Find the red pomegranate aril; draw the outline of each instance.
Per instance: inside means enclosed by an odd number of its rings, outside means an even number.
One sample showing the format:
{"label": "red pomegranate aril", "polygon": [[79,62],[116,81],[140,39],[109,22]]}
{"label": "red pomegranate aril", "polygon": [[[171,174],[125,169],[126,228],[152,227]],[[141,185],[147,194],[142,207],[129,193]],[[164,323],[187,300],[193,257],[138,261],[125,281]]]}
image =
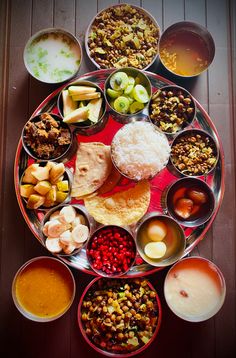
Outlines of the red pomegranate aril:
{"label": "red pomegranate aril", "polygon": [[100,232],[97,233],[95,237],[91,239],[91,243],[88,246],[87,252],[89,260],[93,268],[97,270],[101,271],[108,275],[122,274],[129,270],[131,264],[135,257],[136,253],[135,245],[133,239],[124,229],[116,227],[111,227],[113,228],[100,229]]}

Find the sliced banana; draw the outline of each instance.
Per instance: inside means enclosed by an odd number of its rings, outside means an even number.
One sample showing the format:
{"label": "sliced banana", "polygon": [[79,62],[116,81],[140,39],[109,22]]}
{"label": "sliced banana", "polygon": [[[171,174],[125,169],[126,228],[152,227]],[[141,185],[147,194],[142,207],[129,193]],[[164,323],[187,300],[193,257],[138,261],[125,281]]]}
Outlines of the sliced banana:
{"label": "sliced banana", "polygon": [[66,230],[65,227],[64,223],[63,225],[59,220],[51,220],[53,221],[49,221],[48,230],[48,236],[52,237],[57,238]]}
{"label": "sliced banana", "polygon": [[72,234],[70,230],[67,230],[63,232],[60,236],[60,242],[65,245],[70,245],[72,242]]}
{"label": "sliced banana", "polygon": [[50,223],[50,221],[48,221],[44,224],[43,229],[44,230],[42,230],[44,235],[46,236],[50,236],[48,234],[48,227]]}
{"label": "sliced banana", "polygon": [[76,217],[72,223],[72,227],[73,229],[78,225],[80,224],[85,225],[86,223],[84,216],[79,214],[79,216],[77,213]]}
{"label": "sliced banana", "polygon": [[164,242],[160,241],[158,242],[150,242],[144,247],[144,251],[145,253],[149,258],[156,259],[163,257],[165,255],[167,247],[166,246]]}
{"label": "sliced banana", "polygon": [[62,250],[62,246],[60,244],[59,238],[47,238],[45,242],[46,247],[50,252],[55,253],[53,254],[60,253]]}
{"label": "sliced banana", "polygon": [[73,222],[75,220],[76,216],[76,211],[73,206],[69,205],[70,206],[66,206],[61,209],[59,218],[60,222],[67,224],[69,223],[69,224]]}
{"label": "sliced banana", "polygon": [[87,226],[80,224],[79,223],[72,231],[72,238],[74,242],[79,244],[84,242],[88,239],[89,231]]}
{"label": "sliced banana", "polygon": [[60,215],[60,211],[58,210],[57,210],[51,214],[49,219],[50,221],[54,219],[54,220],[58,220]]}
{"label": "sliced banana", "polygon": [[72,243],[70,244],[65,246],[63,250],[65,254],[69,255],[70,254],[76,249],[76,246]]}

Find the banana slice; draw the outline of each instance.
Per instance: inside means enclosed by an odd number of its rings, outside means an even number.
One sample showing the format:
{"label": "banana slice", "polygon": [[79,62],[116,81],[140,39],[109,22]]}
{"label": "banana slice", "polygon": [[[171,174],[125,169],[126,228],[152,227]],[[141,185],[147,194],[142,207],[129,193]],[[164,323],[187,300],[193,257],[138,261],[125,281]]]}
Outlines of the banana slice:
{"label": "banana slice", "polygon": [[89,233],[88,227],[84,225],[80,224],[79,223],[72,231],[72,238],[74,242],[79,244],[84,242],[88,239]]}
{"label": "banana slice", "polygon": [[45,242],[46,248],[52,253],[57,254],[55,253],[60,253],[62,250],[62,246],[60,244],[59,238],[47,238]]}
{"label": "banana slice", "polygon": [[72,243],[70,244],[65,246],[63,250],[65,254],[69,255],[70,254],[76,249],[76,246]]}
{"label": "banana slice", "polygon": [[83,215],[79,214],[77,214],[76,217],[72,223],[72,225],[71,223],[73,229],[80,224],[85,225],[86,223],[86,221]]}
{"label": "banana slice", "polygon": [[58,220],[51,220],[53,221],[49,221],[48,230],[48,236],[53,237],[51,238],[56,238],[60,237],[60,236],[66,229],[65,230],[65,225],[63,224]]}
{"label": "banana slice", "polygon": [[164,242],[160,241],[158,242],[150,242],[144,247],[144,251],[145,253],[149,258],[156,259],[163,257],[165,255],[167,247],[166,246]]}
{"label": "banana slice", "polygon": [[64,231],[60,236],[60,239],[59,239],[62,244],[66,245],[70,245],[72,242],[72,234],[70,230],[68,230]]}
{"label": "banana slice", "polygon": [[73,206],[70,206],[70,205],[62,208],[60,212],[60,216],[59,219],[61,223],[69,224],[73,222],[75,220],[76,216],[76,211]]}
{"label": "banana slice", "polygon": [[43,229],[44,230],[42,230],[44,235],[46,236],[50,236],[48,234],[48,227],[50,223],[50,221],[48,221],[44,224]]}
{"label": "banana slice", "polygon": [[61,211],[57,210],[51,214],[49,219],[50,221],[55,220],[59,220],[60,212]]}

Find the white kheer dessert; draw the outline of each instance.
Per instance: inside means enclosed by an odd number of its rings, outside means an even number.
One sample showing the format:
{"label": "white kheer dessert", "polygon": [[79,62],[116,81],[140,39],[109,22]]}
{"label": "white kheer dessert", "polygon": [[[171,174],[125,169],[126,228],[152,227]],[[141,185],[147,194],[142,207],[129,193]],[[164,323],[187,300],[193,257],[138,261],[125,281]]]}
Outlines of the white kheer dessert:
{"label": "white kheer dessert", "polygon": [[185,320],[195,322],[207,320],[218,312],[224,302],[225,292],[225,283],[222,275],[216,266],[207,260],[197,257],[192,257],[179,261],[169,272],[166,278],[164,288],[165,297],[168,305],[170,308],[176,315]]}

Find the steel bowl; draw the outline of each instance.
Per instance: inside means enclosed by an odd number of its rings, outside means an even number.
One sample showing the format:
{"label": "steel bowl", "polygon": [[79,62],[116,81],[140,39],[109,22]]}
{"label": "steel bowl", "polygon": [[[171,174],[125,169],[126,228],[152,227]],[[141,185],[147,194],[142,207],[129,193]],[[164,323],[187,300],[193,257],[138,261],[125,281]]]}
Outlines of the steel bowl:
{"label": "steel bowl", "polygon": [[[47,322],[54,321],[62,316],[68,311],[72,304],[74,299],[76,290],[76,286],[74,278],[69,268],[61,261],[55,258],[45,256],[41,256],[32,259],[28,261],[20,267],[15,276],[13,280],[12,287],[12,295],[13,301],[16,307],[21,314],[28,319],[37,322],[43,322],[41,323]],[[67,275],[70,282],[73,288],[72,293],[69,304],[67,306],[63,311],[58,314],[54,316],[48,317],[42,317],[32,313],[23,307],[17,296],[16,287],[17,281],[22,272],[26,269],[30,268],[30,266],[36,262],[41,262],[43,267],[43,262],[49,261],[57,265],[59,269],[64,271]],[[41,304],[45,304],[42,301]],[[30,296],[28,299],[30,300]]]}
{"label": "steel bowl", "polygon": [[[32,36],[28,41],[25,46],[23,57],[25,66],[30,75],[41,82],[53,84],[61,83],[69,80],[75,76],[78,72],[82,61],[82,49],[79,40],[69,32],[59,28],[48,28],[39,31]],[[57,40],[60,36],[67,47],[67,49],[71,50],[71,46],[75,47],[77,53],[75,59],[75,66],[73,71],[71,71],[66,67],[63,73],[63,68],[61,68],[61,63],[67,64],[75,54],[71,53],[66,53],[65,50],[61,49],[60,52],[54,52],[51,54],[53,57],[53,62],[56,63],[58,59],[60,59],[59,68],[55,67],[55,69],[52,64],[45,62],[44,64],[43,62],[47,57],[48,53],[48,49],[45,48],[43,51],[42,47],[37,49],[33,47],[40,41],[47,40],[49,36],[52,36],[54,40]],[[55,77],[47,80],[43,75],[49,69],[51,71],[51,75]],[[38,61],[29,57],[34,55],[38,50]],[[39,71],[42,71],[41,76]]]}
{"label": "steel bowl", "polygon": [[[87,259],[91,267],[96,274],[100,276],[107,277],[113,277],[111,278],[119,277],[126,274],[131,268],[135,262],[137,250],[136,249],[136,243],[132,234],[129,228],[127,227],[123,227],[116,225],[103,225],[105,226],[101,226],[95,231],[93,233],[89,239],[87,244],[86,253]],[[91,258],[89,251],[94,248],[93,247],[94,240],[100,233],[104,232],[104,235],[107,229],[112,229],[110,228],[114,228],[116,229],[122,233],[122,232],[127,235],[129,240],[133,243],[133,247],[134,257],[129,264],[128,269],[117,273],[107,273],[103,270],[99,268],[95,267],[95,266]],[[113,248],[112,245],[108,249]]]}
{"label": "steel bowl", "polygon": [[[102,102],[102,107],[100,113],[99,119],[97,123],[93,123],[88,120],[81,122],[68,124],[71,125],[75,128],[75,131],[83,135],[92,135],[98,132],[103,129],[106,124],[108,117],[106,113],[106,102],[104,94],[102,89],[96,84],[90,81],[77,79],[79,80],[71,82],[64,87],[59,94],[57,102],[58,111],[62,118],[64,118],[63,107],[62,91],[63,91],[69,88],[68,87],[72,86],[76,86],[76,85],[93,87],[101,94]],[[78,105],[78,107],[80,102],[83,102],[79,100]]]}
{"label": "steel bowl", "polygon": [[94,230],[95,226],[95,221],[87,211],[84,205],[76,204],[60,204],[47,212],[43,219],[42,223],[41,224],[41,238],[42,236],[44,246],[46,247],[46,244],[45,244],[47,237],[43,232],[43,228],[46,223],[50,220],[51,215],[58,211],[60,211],[63,207],[67,206],[71,206],[75,209],[77,214],[81,214],[84,217],[85,221],[85,225],[88,227],[89,231],[88,239],[84,242],[82,243],[80,247],[75,249],[74,251],[69,254],[64,253],[63,250],[59,253],[54,255],[60,257],[67,257],[78,254],[81,250],[85,248],[89,239],[90,236]]}
{"label": "steel bowl", "polygon": [[77,148],[77,141],[69,126],[65,123],[62,120],[61,116],[58,115],[53,113],[47,113],[50,114],[59,124],[60,128],[69,130],[71,140],[69,144],[65,145],[65,149],[60,155],[54,156],[47,158],[42,158],[38,156],[37,155],[33,149],[26,143],[25,135],[26,129],[26,125],[30,122],[34,123],[40,120],[40,116],[45,113],[40,113],[30,118],[28,122],[25,125],[22,131],[22,144],[24,149],[29,156],[34,159],[40,162],[51,161],[66,161],[73,155]]}
{"label": "steel bowl", "polygon": [[[153,343],[156,338],[159,331],[162,319],[162,309],[160,299],[155,289],[149,281],[146,281],[150,289],[156,293],[157,311],[158,317],[157,324],[154,331],[152,336],[148,342],[139,348],[126,353],[120,352],[122,353],[115,353],[108,351],[104,348],[99,347],[92,341],[87,333],[83,323],[82,314],[83,302],[87,295],[90,291],[94,292],[99,289],[99,283],[103,281],[108,279],[98,277],[91,281],[84,291],[81,297],[79,302],[77,314],[79,327],[83,337],[89,346],[95,350],[96,352],[109,357],[119,357],[126,358],[134,356],[144,351],[148,348],[151,343]],[[129,284],[133,279],[120,279],[115,280],[124,280]],[[112,286],[112,282],[116,279],[111,279],[111,288]],[[141,282],[144,280],[140,278]]]}
{"label": "steel bowl", "polygon": [[[200,129],[196,128],[194,129],[187,129],[179,133],[174,139],[171,145],[171,151],[170,156],[169,167],[171,171],[178,176],[187,176],[196,177],[205,176],[212,172],[216,166],[219,158],[219,146],[217,140],[212,137],[209,133]],[[203,138],[208,140],[208,142],[212,149],[212,152],[215,158],[215,162],[208,170],[202,171],[196,172],[192,173],[183,166],[183,169],[180,169],[178,165],[182,163],[184,161],[183,156],[186,157],[186,150],[183,150],[183,153],[179,154],[182,156],[181,162],[177,165],[175,158],[172,153],[173,153],[173,149],[175,145],[183,141],[183,144],[186,144],[185,138],[197,137],[195,136],[199,135]],[[198,158],[200,153],[196,152],[194,155],[194,158]],[[190,148],[190,157],[187,159],[193,159],[193,155]],[[196,164],[192,164],[196,168],[197,170]],[[207,161],[209,158],[204,159]]]}
{"label": "steel bowl", "polygon": [[[204,27],[199,24],[193,22],[185,21],[180,21],[182,22],[175,23],[166,29],[162,34],[159,43],[159,57],[162,64],[167,70],[173,74],[183,78],[189,78],[197,76],[208,69],[213,60],[215,55],[215,46],[214,41],[209,31]],[[208,62],[207,66],[197,73],[189,75],[183,75],[176,72],[172,69],[166,64],[161,55],[162,48],[166,42],[172,38],[172,36],[180,36],[184,33],[190,33],[194,34],[199,37],[204,44],[207,49],[208,53]]]}
{"label": "steel bowl", "polygon": [[[192,256],[181,260],[171,267],[167,274],[164,284],[164,294],[167,304],[172,312],[183,320],[191,322],[202,322],[214,316],[221,308],[224,302],[226,293],[226,286],[224,276],[218,267],[212,262],[202,257]],[[209,305],[208,301],[210,295],[211,299],[214,295],[218,295],[217,302],[213,302]],[[182,305],[181,309],[177,304],[179,300],[182,300]],[[198,301],[198,292],[201,293],[201,302]],[[174,287],[171,283],[172,280],[176,280]],[[194,273],[199,274],[199,278],[194,277]],[[187,273],[188,269],[190,273],[190,277],[187,277]],[[198,308],[202,306],[204,307],[201,312]],[[204,277],[208,277],[208,280],[204,282]],[[172,291],[169,290],[171,285],[172,285]],[[206,310],[207,305],[210,307]],[[191,307],[191,302],[194,307]]]}
{"label": "steel bowl", "polygon": [[[164,133],[168,136],[172,136],[177,134],[176,133],[181,131],[192,124],[195,119],[196,115],[196,105],[195,101],[193,97],[185,88],[175,85],[169,85],[160,88],[153,94],[151,99],[149,103],[149,118],[154,125],[156,126]],[[168,92],[172,92],[174,97],[178,96],[178,93],[180,93],[180,91],[183,96],[186,96],[191,99],[191,108],[193,108],[193,111],[189,117],[189,118],[185,119],[182,124],[179,125],[179,129],[175,131],[162,130],[161,126],[160,125],[160,121],[164,122],[166,121],[162,118],[157,121],[151,117],[153,112],[152,107],[153,104],[156,99],[162,95],[160,94],[166,91],[167,92],[166,96],[163,96],[167,99],[169,98],[168,93]],[[173,110],[170,108],[166,108],[165,111],[168,116],[169,119],[170,115],[174,115],[177,109],[178,108],[174,107]]]}
{"label": "steel bowl", "polygon": [[[180,179],[171,184],[167,191],[165,195],[165,207],[170,215],[182,225],[189,227],[193,227],[201,225],[207,222],[212,216],[214,212],[215,208],[215,199],[214,194],[212,190],[208,184],[202,180],[197,178],[186,177],[181,179]],[[207,202],[202,204],[202,211],[201,208],[201,204],[198,211],[192,215],[191,214],[188,218],[184,218],[178,215],[175,210],[174,207],[173,199],[176,194],[178,190],[183,191],[183,196],[180,197],[183,198],[187,197],[186,193],[190,189],[199,190],[204,193],[207,197]],[[199,208],[196,206],[197,210]]]}
{"label": "steel bowl", "polygon": [[[88,41],[89,43],[89,36],[91,32],[91,29],[97,18],[101,16],[101,15],[109,10],[111,10],[124,5],[124,6],[127,5],[139,12],[140,12],[149,18],[150,22],[156,27],[158,33],[158,37],[160,40],[160,36],[161,32],[160,27],[153,16],[148,12],[142,8],[134,5],[121,3],[121,4],[114,5],[102,10],[93,18],[88,27],[85,36],[85,46],[86,52],[89,58],[92,62],[98,69],[105,68],[112,68],[112,66],[108,66],[104,65],[102,66],[98,64],[91,55],[89,46]],[[146,70],[147,69],[154,63],[157,58],[158,54],[157,50],[156,53],[151,60],[149,64],[143,67],[142,70]]]}
{"label": "steel bowl", "polygon": [[[153,266],[160,267],[165,267],[171,265],[179,260],[184,255],[184,251],[186,246],[186,240],[184,232],[182,228],[176,220],[166,215],[163,215],[157,212],[152,212],[147,214],[146,214],[138,224],[136,228],[136,238],[137,248],[140,255],[144,261]],[[144,249],[148,243],[153,242],[148,236],[146,232],[147,226],[151,222],[157,220],[161,222],[166,226],[167,232],[162,240],[158,240],[165,243],[166,247],[166,251],[163,257],[159,258],[151,258],[146,255]]]}

